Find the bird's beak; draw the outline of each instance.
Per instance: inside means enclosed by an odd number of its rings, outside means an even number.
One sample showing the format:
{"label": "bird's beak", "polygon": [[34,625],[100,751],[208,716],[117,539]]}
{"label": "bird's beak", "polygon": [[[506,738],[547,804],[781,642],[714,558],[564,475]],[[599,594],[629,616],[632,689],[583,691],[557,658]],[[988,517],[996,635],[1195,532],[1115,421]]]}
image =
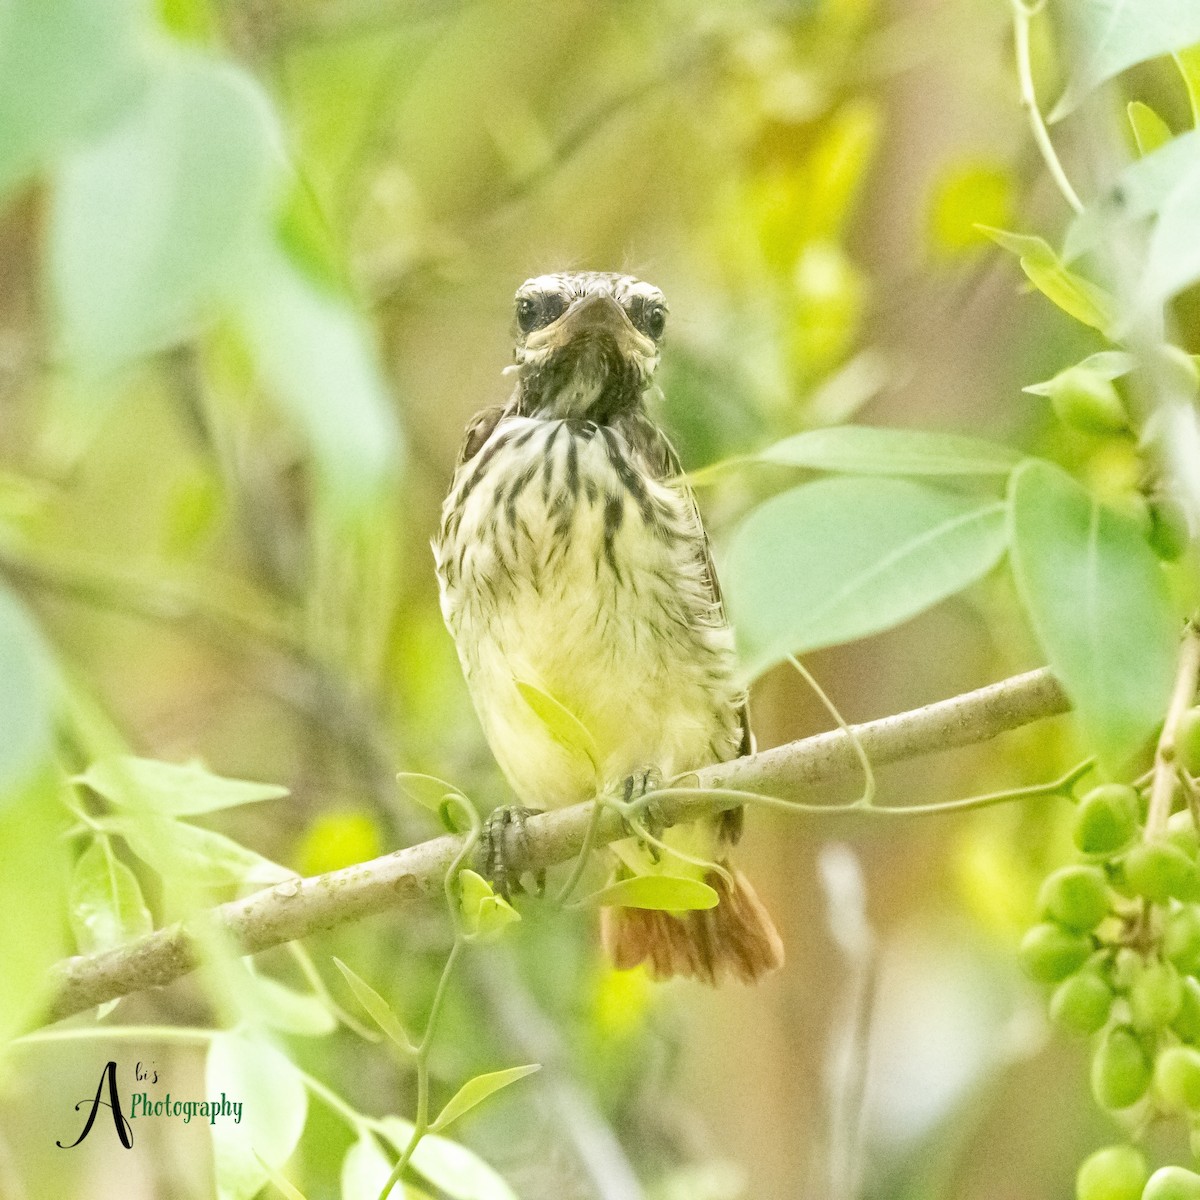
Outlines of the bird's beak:
{"label": "bird's beak", "polygon": [[543,329],[531,333],[526,340],[526,348],[532,351],[563,348],[581,336],[602,333],[612,337],[623,355],[653,356],[656,352],[655,344],[634,326],[622,306],[609,296],[592,294],[575,301],[559,318]]}

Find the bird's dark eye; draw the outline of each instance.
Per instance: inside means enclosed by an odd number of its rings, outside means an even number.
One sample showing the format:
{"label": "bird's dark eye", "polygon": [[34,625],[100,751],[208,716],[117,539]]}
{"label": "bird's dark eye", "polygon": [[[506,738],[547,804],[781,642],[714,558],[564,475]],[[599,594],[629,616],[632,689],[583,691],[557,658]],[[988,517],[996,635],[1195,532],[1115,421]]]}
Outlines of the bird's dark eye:
{"label": "bird's dark eye", "polygon": [[522,332],[528,333],[537,327],[540,314],[539,307],[535,300],[527,297],[517,299],[516,310],[517,323]]}
{"label": "bird's dark eye", "polygon": [[644,305],[639,315],[640,319],[636,322],[646,334],[656,341],[661,338],[665,329],[667,311],[663,305],[652,302]]}
{"label": "bird's dark eye", "polygon": [[550,294],[534,297],[519,297],[516,304],[516,314],[518,326],[522,332],[527,334],[550,324],[560,316],[566,307],[566,301],[560,296]]}

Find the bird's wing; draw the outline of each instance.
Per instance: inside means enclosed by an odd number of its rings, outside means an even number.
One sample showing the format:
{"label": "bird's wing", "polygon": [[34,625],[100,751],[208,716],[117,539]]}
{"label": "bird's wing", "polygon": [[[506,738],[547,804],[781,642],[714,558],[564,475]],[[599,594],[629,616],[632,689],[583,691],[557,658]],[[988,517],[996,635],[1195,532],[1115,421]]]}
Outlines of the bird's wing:
{"label": "bird's wing", "polygon": [[[722,594],[712,555],[710,542],[693,491],[687,482],[677,453],[667,437],[656,425],[646,419],[646,437],[637,439],[646,449],[646,465],[653,476],[664,482],[669,482],[685,496],[692,509],[700,535],[705,577],[714,603],[723,620],[727,621]],[[743,809],[739,807],[723,812],[721,828],[722,834],[730,843],[736,843],[742,833]],[[739,756],[754,753],[754,741],[749,719],[748,702],[744,699],[737,710],[741,731]]]}
{"label": "bird's wing", "polygon": [[474,458],[486,443],[507,411],[507,405],[498,405],[481,410],[467,424],[456,464],[456,469]]}

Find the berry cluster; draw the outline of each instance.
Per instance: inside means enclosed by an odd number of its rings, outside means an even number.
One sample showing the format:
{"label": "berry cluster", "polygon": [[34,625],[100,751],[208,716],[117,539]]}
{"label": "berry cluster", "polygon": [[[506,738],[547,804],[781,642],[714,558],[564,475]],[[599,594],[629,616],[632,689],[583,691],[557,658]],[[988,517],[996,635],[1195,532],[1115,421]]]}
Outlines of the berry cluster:
{"label": "berry cluster", "polygon": [[[1047,397],[1058,420],[1069,429],[1102,438],[1132,438],[1134,432],[1119,382],[1133,370],[1134,358],[1123,352],[1104,351],[1071,366],[1044,383],[1028,386],[1025,391]],[[1179,560],[1191,543],[1193,534],[1184,506],[1144,467],[1138,489],[1124,495],[1118,506],[1139,524],[1150,546],[1162,561]],[[1183,394],[1195,395],[1200,384],[1200,356],[1191,356],[1176,346],[1162,346],[1158,366]]]}
{"label": "berry cluster", "polygon": [[[1109,783],[1091,790],[1078,802],[1073,839],[1087,861],[1057,869],[1045,881],[1038,900],[1043,920],[1027,932],[1020,949],[1021,964],[1033,979],[1054,986],[1049,1011],[1055,1023],[1071,1033],[1095,1038],[1090,1087],[1099,1106],[1128,1116],[1133,1127],[1159,1116],[1181,1116],[1191,1124],[1193,1153],[1200,1159],[1200,854],[1200,842],[1190,810],[1171,815],[1161,836],[1145,836],[1145,799],[1133,786]],[[1172,1165],[1150,1173],[1144,1156],[1131,1144],[1102,1149],[1084,1161],[1077,1178],[1077,1200],[1200,1200],[1200,1174]]]}

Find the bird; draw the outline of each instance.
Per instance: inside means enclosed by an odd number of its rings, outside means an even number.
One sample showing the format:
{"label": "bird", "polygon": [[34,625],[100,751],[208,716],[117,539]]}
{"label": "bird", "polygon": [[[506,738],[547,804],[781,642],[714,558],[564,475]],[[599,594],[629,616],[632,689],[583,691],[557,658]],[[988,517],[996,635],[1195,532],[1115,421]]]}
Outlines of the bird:
{"label": "bird", "polygon": [[[491,750],[520,804],[517,816],[592,799],[600,786],[637,796],[678,774],[752,752],[746,692],[737,680],[734,637],[723,606],[707,535],[675,450],[651,413],[662,396],[655,383],[669,312],[662,291],[627,274],[561,271],[527,279],[515,294],[514,388],[508,402],[480,411],[468,424],[433,545],[443,616],[457,648],[468,689]],[[618,877],[657,873],[701,879],[717,892],[716,907],[679,911],[606,906],[601,913],[601,942],[616,969],[644,966],[654,980],[683,977],[714,985],[729,980],[756,982],[783,965],[783,945],[774,923],[746,877],[727,862],[743,826],[741,808],[663,831],[657,847],[633,836],[611,845]],[[537,696],[587,736],[563,736]]]}

